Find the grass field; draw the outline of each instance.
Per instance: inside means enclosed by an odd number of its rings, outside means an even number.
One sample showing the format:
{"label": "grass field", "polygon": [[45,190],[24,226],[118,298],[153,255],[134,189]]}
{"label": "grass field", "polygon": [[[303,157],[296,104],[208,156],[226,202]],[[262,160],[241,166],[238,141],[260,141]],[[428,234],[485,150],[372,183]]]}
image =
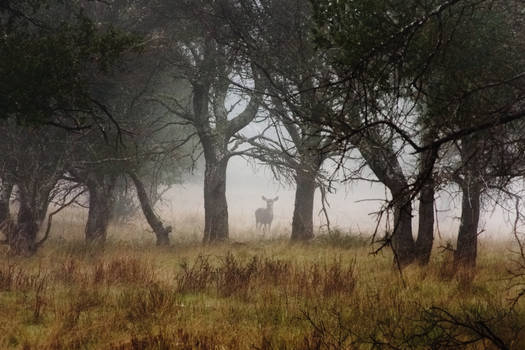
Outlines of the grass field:
{"label": "grass field", "polygon": [[10,258],[0,250],[0,349],[351,349],[439,349],[443,348],[494,349],[525,349],[525,300],[515,300],[522,287],[520,277],[511,278],[516,265],[511,243],[483,242],[480,248],[479,269],[474,277],[451,272],[450,253],[436,250],[430,267],[408,267],[401,276],[393,266],[389,252],[373,255],[365,238],[338,236],[324,236],[309,245],[291,245],[284,239],[204,246],[197,242],[181,241],[168,248],[157,248],[150,243],[112,241],[101,251],[84,247],[80,242],[50,241],[34,257],[27,259]]}

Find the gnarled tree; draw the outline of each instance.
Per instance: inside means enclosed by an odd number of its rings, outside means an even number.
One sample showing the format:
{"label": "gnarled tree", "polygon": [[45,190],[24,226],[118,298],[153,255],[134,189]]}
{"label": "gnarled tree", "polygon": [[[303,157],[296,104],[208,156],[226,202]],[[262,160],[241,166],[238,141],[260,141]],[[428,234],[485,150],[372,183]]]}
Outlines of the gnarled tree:
{"label": "gnarled tree", "polygon": [[[205,212],[204,243],[225,240],[229,235],[226,193],[226,174],[228,163],[231,157],[239,153],[234,140],[235,135],[256,118],[262,96],[257,92],[259,88],[259,74],[250,60],[237,45],[227,20],[243,15],[242,9],[236,6],[234,1],[209,2],[205,1],[176,1],[169,5],[169,12],[184,20],[176,19],[176,30],[172,30],[173,53],[169,61],[175,62],[177,78],[187,82],[191,89],[191,96],[184,100],[171,97],[160,98],[159,102],[176,116],[186,121],[194,127],[201,144],[205,162],[204,185],[204,208]],[[242,86],[245,81],[256,83],[249,90]],[[249,97],[249,102],[245,102],[245,97]],[[244,105],[238,104],[244,100]]]}

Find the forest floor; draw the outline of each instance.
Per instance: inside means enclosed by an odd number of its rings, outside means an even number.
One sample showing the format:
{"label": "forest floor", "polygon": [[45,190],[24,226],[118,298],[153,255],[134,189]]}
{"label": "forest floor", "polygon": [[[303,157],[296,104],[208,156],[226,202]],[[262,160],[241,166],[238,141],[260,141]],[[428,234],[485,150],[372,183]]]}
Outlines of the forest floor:
{"label": "forest floor", "polygon": [[32,258],[12,258],[0,250],[0,349],[342,349],[438,349],[445,348],[490,349],[525,349],[525,299],[516,298],[525,287],[525,278],[514,274],[525,273],[518,265],[520,256],[512,252],[512,243],[482,242],[476,275],[452,272],[451,252],[436,249],[429,267],[410,266],[401,273],[396,270],[390,252],[370,253],[374,250],[364,238],[337,235],[320,237],[310,244],[291,244],[284,239],[203,246],[197,242],[178,242],[167,248],[158,248],[151,244],[109,241],[103,251],[86,247],[78,242],[50,241]]}

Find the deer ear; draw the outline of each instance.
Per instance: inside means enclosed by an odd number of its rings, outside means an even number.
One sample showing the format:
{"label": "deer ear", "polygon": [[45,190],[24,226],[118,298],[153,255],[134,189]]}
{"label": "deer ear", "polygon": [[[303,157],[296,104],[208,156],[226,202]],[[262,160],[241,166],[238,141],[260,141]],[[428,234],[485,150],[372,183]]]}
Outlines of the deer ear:
{"label": "deer ear", "polygon": [[264,201],[268,201],[267,200],[265,196],[262,196],[262,198]]}
{"label": "deer ear", "polygon": [[280,196],[275,197],[274,201],[276,201],[280,198],[279,197]]}

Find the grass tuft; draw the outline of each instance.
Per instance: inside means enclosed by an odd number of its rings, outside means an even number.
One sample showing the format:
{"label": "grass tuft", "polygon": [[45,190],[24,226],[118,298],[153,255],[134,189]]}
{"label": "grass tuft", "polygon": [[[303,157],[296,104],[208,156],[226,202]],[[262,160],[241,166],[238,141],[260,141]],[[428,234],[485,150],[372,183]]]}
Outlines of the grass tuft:
{"label": "grass tuft", "polygon": [[186,242],[162,250],[148,244],[108,243],[102,252],[87,251],[72,243],[49,242],[35,257],[14,261],[6,256],[0,256],[0,349],[331,349],[525,349],[525,298],[517,298],[522,289],[525,274],[509,273],[505,265],[512,260],[508,255],[508,247],[484,244],[480,250],[479,268],[476,274],[452,273],[450,252],[436,252],[428,267],[411,266],[400,276],[389,253],[370,255],[371,248],[362,240],[338,235],[319,238],[310,244],[292,245],[285,240],[262,241],[204,246]]}

